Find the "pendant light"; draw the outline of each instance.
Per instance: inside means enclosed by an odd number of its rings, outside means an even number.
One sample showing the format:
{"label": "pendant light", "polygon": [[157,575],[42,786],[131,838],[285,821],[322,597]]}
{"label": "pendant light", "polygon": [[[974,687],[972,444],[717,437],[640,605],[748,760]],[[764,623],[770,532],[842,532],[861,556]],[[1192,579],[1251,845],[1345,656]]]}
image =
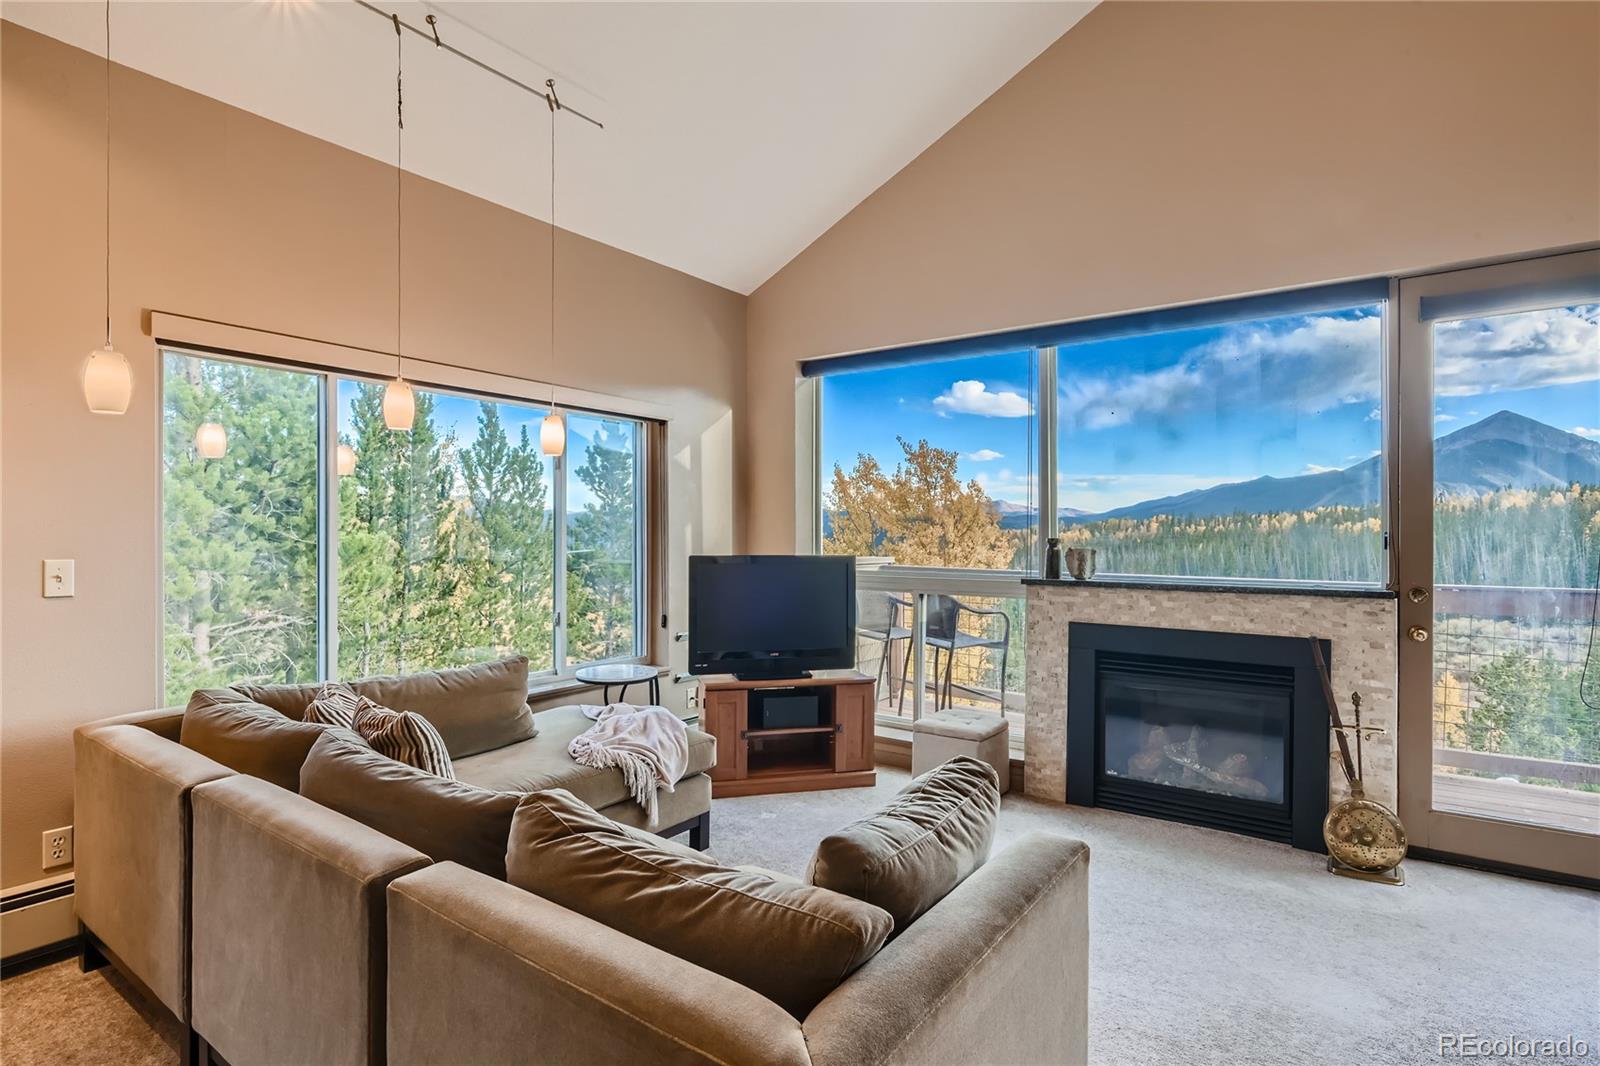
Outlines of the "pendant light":
{"label": "pendant light", "polygon": [[564,453],[566,442],[566,429],[563,418],[556,407],[554,381],[556,362],[556,242],[557,238],[556,211],[556,135],[557,111],[561,108],[553,79],[546,79],[548,94],[546,100],[550,110],[550,302],[549,310],[550,340],[549,352],[551,384],[551,409],[540,426],[540,443],[542,454],[557,458]]}
{"label": "pendant light", "polygon": [[220,459],[225,456],[227,445],[227,432],[221,424],[214,422],[204,422],[197,429],[195,439],[196,449],[200,458],[210,460]]}
{"label": "pendant light", "polygon": [[385,386],[382,408],[385,424],[392,431],[411,431],[415,416],[415,397],[412,388],[403,378],[402,334],[403,280],[402,268],[403,176],[403,37],[399,18],[396,13],[393,18],[397,49],[396,54],[397,144],[395,175],[396,179],[396,377]]}
{"label": "pendant light", "polygon": [[351,445],[341,443],[336,448],[336,466],[337,474],[341,477],[352,475],[355,471],[357,459],[356,453]]}
{"label": "pendant light", "polygon": [[90,352],[82,367],[81,386],[88,409],[95,414],[125,414],[129,406],[132,392],[132,375],[128,360],[112,344],[110,298],[111,166],[111,65],[110,0],[106,0],[104,17],[105,33],[105,333],[104,347]]}

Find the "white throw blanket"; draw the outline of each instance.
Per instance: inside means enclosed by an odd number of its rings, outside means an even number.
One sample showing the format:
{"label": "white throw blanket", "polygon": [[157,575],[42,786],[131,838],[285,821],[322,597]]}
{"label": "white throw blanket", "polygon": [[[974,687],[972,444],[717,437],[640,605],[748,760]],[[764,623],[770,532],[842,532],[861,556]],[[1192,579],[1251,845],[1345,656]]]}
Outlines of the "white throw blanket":
{"label": "white throw blanket", "polygon": [[600,708],[583,708],[585,714],[596,719],[595,725],[573,739],[569,746],[569,754],[581,765],[600,768],[616,768],[622,772],[629,792],[646,812],[648,827],[655,827],[658,815],[657,793],[660,787],[671,793],[687,766],[687,729],[679,717],[662,707],[640,707],[619,703]]}

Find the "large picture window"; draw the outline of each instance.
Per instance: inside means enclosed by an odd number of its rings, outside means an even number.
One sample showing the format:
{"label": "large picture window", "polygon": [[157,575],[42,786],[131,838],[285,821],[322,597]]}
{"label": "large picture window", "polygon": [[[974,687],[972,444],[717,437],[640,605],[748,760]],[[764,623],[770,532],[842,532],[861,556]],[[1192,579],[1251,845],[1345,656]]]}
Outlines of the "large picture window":
{"label": "large picture window", "polygon": [[[632,419],[572,414],[566,456],[552,460],[539,451],[538,428],[548,409],[531,404],[418,388],[413,429],[394,433],[383,423],[381,383],[172,351],[164,354],[164,470],[165,694],[179,703],[196,687],[242,681],[293,682],[449,667],[509,654],[526,654],[533,673],[563,673],[582,663],[642,655],[643,578],[642,425]],[[206,421],[222,426],[227,442],[221,459],[201,457],[195,435]]]}
{"label": "large picture window", "polygon": [[1030,570],[1036,542],[1036,393],[1034,353],[1024,351],[834,375],[823,379],[821,436],[822,548],[825,553],[888,558],[898,565],[991,570]]}
{"label": "large picture window", "polygon": [[1381,583],[1386,579],[1382,511],[1382,422],[1383,342],[1381,304],[1123,336],[1059,348],[1058,533],[1064,547],[1093,547],[1103,572],[1144,576]]}
{"label": "large picture window", "polygon": [[[163,452],[165,698],[182,703],[194,688],[220,686],[237,679],[308,681],[318,676],[319,382],[317,375],[170,353],[164,353]],[[224,427],[227,448],[219,459],[199,455],[197,433],[204,424]]]}
{"label": "large picture window", "polygon": [[390,432],[383,421],[381,384],[345,380],[338,382],[340,443],[355,451],[354,472],[339,479],[338,665],[341,676],[362,676],[459,665],[513,653],[527,654],[532,671],[550,670],[554,662],[554,464],[539,451],[536,432],[546,410],[417,389],[415,422],[409,433]]}

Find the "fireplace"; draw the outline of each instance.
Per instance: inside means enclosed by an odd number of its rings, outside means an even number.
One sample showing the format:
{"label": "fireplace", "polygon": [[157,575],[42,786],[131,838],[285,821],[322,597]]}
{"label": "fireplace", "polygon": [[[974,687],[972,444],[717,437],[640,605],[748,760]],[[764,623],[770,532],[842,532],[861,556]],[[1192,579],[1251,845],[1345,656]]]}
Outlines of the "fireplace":
{"label": "fireplace", "polygon": [[[1069,803],[1108,808],[1247,834],[1312,850],[1322,850],[1320,826],[1327,809],[1328,717],[1307,641],[1299,638],[1073,623],[1069,627],[1067,790]],[[1323,641],[1323,652],[1331,666],[1331,648]]]}

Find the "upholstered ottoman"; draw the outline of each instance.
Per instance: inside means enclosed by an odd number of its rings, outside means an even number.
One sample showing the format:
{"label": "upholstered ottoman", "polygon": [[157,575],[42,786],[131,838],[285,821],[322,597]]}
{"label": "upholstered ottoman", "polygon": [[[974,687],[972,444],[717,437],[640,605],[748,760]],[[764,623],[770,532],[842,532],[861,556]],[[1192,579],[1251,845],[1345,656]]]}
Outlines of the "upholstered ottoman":
{"label": "upholstered ottoman", "polygon": [[1007,721],[1002,715],[973,710],[950,709],[918,718],[913,724],[913,775],[919,775],[959,755],[966,755],[988,763],[997,771],[1000,793],[1008,792],[1010,785],[1009,752],[1009,729]]}

